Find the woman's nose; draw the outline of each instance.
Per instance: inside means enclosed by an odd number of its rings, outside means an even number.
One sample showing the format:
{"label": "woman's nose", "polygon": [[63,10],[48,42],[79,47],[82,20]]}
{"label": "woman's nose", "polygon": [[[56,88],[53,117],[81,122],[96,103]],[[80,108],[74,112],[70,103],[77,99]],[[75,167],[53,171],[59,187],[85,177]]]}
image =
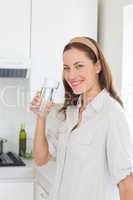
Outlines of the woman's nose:
{"label": "woman's nose", "polygon": [[74,79],[76,76],[76,71],[74,70],[70,70],[69,73],[69,79]]}

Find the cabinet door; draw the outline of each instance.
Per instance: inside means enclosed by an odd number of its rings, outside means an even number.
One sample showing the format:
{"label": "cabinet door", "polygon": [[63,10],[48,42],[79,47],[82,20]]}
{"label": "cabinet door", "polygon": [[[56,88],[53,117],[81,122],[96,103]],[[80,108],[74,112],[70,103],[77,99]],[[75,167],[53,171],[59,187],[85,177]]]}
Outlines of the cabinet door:
{"label": "cabinet door", "polygon": [[63,70],[62,61],[62,55],[63,49],[65,45],[72,37],[77,36],[83,35],[93,37],[95,40],[97,37],[97,0],[66,0],[68,1],[62,0],[33,0],[32,7],[33,8],[32,13],[32,58],[31,81],[31,92],[35,93],[35,92],[43,81],[44,76],[58,78],[62,78],[62,68]]}
{"label": "cabinet door", "polygon": [[4,182],[6,183],[0,183],[0,199],[3,200],[19,200],[17,199],[22,200],[33,200],[33,183],[22,183],[18,182],[12,183]]}
{"label": "cabinet door", "polygon": [[48,193],[37,183],[36,182],[35,189],[35,200],[47,200],[48,198]]}
{"label": "cabinet door", "polygon": [[4,1],[0,1],[0,59],[4,58],[9,59],[15,58],[22,59],[29,58],[30,44],[30,27],[31,15],[30,16],[31,9],[31,0],[2,0]]}

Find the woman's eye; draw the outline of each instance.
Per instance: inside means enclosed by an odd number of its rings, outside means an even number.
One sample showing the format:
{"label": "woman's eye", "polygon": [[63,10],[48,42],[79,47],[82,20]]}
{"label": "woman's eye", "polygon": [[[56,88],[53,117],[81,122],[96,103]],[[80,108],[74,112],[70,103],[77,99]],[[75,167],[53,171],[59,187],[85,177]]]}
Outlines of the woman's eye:
{"label": "woman's eye", "polygon": [[64,66],[64,70],[69,70],[69,68],[65,67]]}
{"label": "woman's eye", "polygon": [[84,66],[85,65],[78,65],[75,67],[80,68]]}
{"label": "woman's eye", "polygon": [[[74,67],[77,68],[77,69],[85,66],[80,64]],[[68,71],[69,70],[71,69],[68,67],[64,67],[63,69]]]}

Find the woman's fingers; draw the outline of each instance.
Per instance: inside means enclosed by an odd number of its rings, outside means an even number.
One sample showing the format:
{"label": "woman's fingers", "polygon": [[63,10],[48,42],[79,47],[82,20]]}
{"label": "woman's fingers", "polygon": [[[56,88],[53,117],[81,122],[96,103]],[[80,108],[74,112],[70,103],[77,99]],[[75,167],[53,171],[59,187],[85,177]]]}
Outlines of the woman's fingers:
{"label": "woman's fingers", "polygon": [[42,90],[39,91],[38,90],[35,96],[40,97],[42,92]]}
{"label": "woman's fingers", "polygon": [[45,104],[44,102],[44,107],[45,105],[44,110],[43,112],[39,111],[40,106],[41,102],[41,91],[38,91],[32,101],[30,105],[30,110],[36,114],[42,117],[47,116],[47,115],[51,110],[52,106],[53,108],[54,103],[51,101],[49,101]]}
{"label": "woman's fingers", "polygon": [[39,92],[40,93],[39,91],[33,99],[31,103],[31,105],[40,105],[41,99]]}
{"label": "woman's fingers", "polygon": [[34,109],[39,108],[39,105],[31,105],[31,108],[33,109],[36,108]]}
{"label": "woman's fingers", "polygon": [[39,100],[33,100],[31,103],[31,105],[40,105],[41,101]]}
{"label": "woman's fingers", "polygon": [[54,104],[52,101],[51,101],[47,102],[47,103],[45,107],[45,111],[47,112],[51,112],[50,111]]}

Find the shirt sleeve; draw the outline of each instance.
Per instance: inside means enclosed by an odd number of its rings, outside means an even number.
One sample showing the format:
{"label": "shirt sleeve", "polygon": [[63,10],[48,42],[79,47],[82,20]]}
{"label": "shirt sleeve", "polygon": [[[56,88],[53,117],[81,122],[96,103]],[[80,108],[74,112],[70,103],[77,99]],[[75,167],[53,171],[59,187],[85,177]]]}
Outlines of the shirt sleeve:
{"label": "shirt sleeve", "polygon": [[109,131],[107,137],[107,154],[108,166],[110,174],[114,183],[117,184],[128,175],[133,175],[133,145],[131,135],[129,128],[129,125],[126,118],[123,110],[122,109],[118,109],[115,113],[112,112],[110,116],[111,116],[109,120]]}
{"label": "shirt sleeve", "polygon": [[55,105],[50,112],[47,117],[46,124],[46,135],[49,147],[49,151],[55,159],[56,157],[58,145],[58,144],[59,130],[58,132],[61,122],[60,116],[59,118],[60,113],[58,113],[59,109],[60,109],[59,106]]}

